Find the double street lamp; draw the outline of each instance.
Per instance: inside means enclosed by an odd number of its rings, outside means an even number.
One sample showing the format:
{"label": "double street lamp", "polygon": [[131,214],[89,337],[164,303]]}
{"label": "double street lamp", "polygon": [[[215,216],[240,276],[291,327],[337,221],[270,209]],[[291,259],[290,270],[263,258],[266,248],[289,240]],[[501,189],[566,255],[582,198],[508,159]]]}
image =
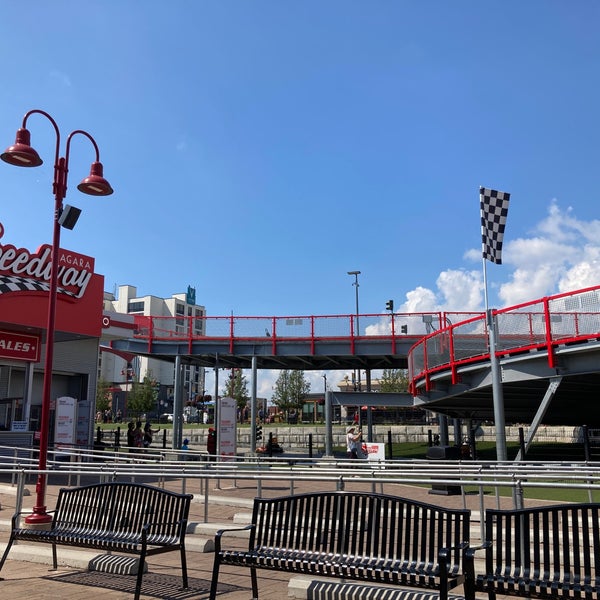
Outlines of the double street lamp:
{"label": "double street lamp", "polygon": [[[47,118],[53,126],[56,136],[53,188],[55,203],[53,218],[53,237],[46,334],[46,352],[45,356],[40,429],[38,475],[36,487],[36,500],[32,514],[27,516],[25,522],[32,524],[43,524],[51,521],[51,515],[47,514],[45,504],[46,474],[50,421],[51,389],[52,381],[54,345],[60,245],[60,227],[64,220],[63,209],[63,201],[66,196],[71,139],[78,133],[88,138],[94,147],[96,155],[89,174],[77,187],[83,193],[94,196],[106,196],[112,194],[113,190],[108,182],[103,176],[103,167],[99,159],[99,149],[93,137],[83,130],[75,130],[67,136],[65,157],[60,157],[60,131],[54,119],[44,111],[35,109],[26,113],[23,119],[22,126],[17,132],[15,144],[9,147],[0,157],[5,162],[15,166],[26,167],[34,167],[42,165],[43,161],[30,143],[30,132],[26,127],[28,118],[34,114],[39,114]],[[72,229],[74,223],[72,219],[70,225],[64,225]]]}

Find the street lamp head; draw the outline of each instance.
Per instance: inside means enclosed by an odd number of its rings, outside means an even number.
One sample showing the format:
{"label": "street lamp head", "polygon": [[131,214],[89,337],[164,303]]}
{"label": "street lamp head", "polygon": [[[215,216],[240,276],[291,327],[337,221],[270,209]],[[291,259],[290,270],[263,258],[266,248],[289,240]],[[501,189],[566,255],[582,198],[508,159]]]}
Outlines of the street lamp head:
{"label": "street lamp head", "polygon": [[15,166],[28,167],[35,167],[43,164],[42,160],[36,151],[30,144],[30,133],[28,129],[24,128],[20,128],[17,132],[16,137],[15,144],[7,149],[0,157],[3,161]]}
{"label": "street lamp head", "polygon": [[91,166],[90,175],[87,177],[77,186],[78,190],[89,195],[98,196],[105,196],[113,194],[113,190],[108,181],[103,176],[103,165],[99,162],[94,162]]}
{"label": "street lamp head", "polygon": [[347,274],[352,275],[357,275],[361,274],[361,271],[348,271]]}

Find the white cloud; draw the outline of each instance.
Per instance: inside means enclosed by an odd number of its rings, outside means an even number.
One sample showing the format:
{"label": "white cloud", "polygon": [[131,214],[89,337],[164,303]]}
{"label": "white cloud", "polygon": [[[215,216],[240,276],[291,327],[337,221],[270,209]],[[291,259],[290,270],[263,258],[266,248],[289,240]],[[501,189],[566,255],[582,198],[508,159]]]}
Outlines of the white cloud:
{"label": "white cloud", "polygon": [[[551,238],[537,236],[532,238],[526,239],[521,238],[508,242],[503,253],[503,260],[504,266],[514,266],[518,269],[536,269],[541,265],[552,265],[556,267],[562,266],[566,260],[576,260],[579,253],[578,249],[574,246]],[[561,233],[557,238],[564,238]]]}
{"label": "white cloud", "polygon": [[466,312],[480,310],[482,299],[482,275],[475,271],[467,271],[456,269],[450,269],[440,273],[436,282],[436,291],[420,286],[406,294],[406,302],[399,307],[399,312],[466,311]]}
{"label": "white cloud", "polygon": [[420,286],[406,294],[407,301],[400,307],[399,312],[429,312],[437,309],[437,299],[435,294],[431,289]]}
{"label": "white cloud", "polygon": [[511,281],[501,286],[498,293],[503,302],[504,307],[518,304],[539,298],[546,295],[546,290],[550,289],[555,283],[556,279],[556,272],[551,265],[539,265],[539,268],[528,268],[516,269],[511,277]]}
{"label": "white cloud", "polygon": [[600,221],[596,220],[586,222],[575,218],[572,207],[562,210],[554,200],[548,210],[548,214],[536,227],[534,232],[535,236],[528,239],[523,238],[508,242],[506,246],[506,264],[515,267],[509,281],[501,285],[498,294],[505,306],[509,306],[561,292],[569,291],[600,284]]}
{"label": "white cloud", "polygon": [[441,273],[438,278],[436,283],[444,300],[439,309],[449,311],[471,311],[478,310],[481,305],[483,294],[482,274],[475,271],[448,270]]}
{"label": "white cloud", "polygon": [[585,259],[576,264],[566,271],[564,275],[559,282],[559,292],[562,292],[594,286],[600,284],[600,247],[586,247]]}
{"label": "white cloud", "polygon": [[553,200],[548,210],[548,216],[539,223],[536,230],[546,237],[558,242],[569,242],[579,246],[582,240],[589,241],[597,244],[600,239],[600,220],[582,221],[573,216],[574,210],[571,206],[562,211],[556,200]]}

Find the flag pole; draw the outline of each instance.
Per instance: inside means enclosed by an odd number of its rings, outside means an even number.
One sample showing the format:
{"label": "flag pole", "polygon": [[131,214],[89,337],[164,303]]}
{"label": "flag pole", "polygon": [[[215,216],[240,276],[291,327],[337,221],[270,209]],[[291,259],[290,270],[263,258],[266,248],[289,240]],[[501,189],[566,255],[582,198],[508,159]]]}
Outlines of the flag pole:
{"label": "flag pole", "polygon": [[497,328],[493,313],[489,306],[486,259],[501,265],[501,252],[510,194],[480,187],[480,198],[482,237],[482,255],[485,307],[492,386],[495,430],[496,430],[496,453],[498,461],[507,461],[507,455],[504,404],[504,400],[499,361],[496,352],[496,338]]}
{"label": "flag pole", "polygon": [[503,390],[501,380],[501,376],[499,362],[496,352],[496,329],[492,309],[489,308],[488,296],[487,277],[486,259],[483,257],[483,274],[484,286],[485,308],[491,371],[495,429],[496,433],[496,455],[498,461],[507,461],[507,456],[505,422]]}

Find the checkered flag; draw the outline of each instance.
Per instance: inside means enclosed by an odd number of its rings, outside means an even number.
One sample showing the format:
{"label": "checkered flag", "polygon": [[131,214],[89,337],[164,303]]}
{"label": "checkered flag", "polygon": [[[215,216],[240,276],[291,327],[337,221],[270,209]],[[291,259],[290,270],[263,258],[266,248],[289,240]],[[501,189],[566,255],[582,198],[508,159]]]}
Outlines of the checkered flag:
{"label": "checkered flag", "polygon": [[[50,289],[49,283],[42,281],[16,276],[0,276],[0,295],[5,293],[14,292],[24,292],[39,291],[48,293]],[[67,290],[59,286],[56,291],[60,294],[64,294],[75,298],[77,296],[72,292]]]}
{"label": "checkered flag", "polygon": [[510,197],[509,193],[502,192],[481,187],[480,192],[481,225],[482,239],[482,248],[483,258],[497,264],[502,264],[501,256],[504,232],[508,211]]}

